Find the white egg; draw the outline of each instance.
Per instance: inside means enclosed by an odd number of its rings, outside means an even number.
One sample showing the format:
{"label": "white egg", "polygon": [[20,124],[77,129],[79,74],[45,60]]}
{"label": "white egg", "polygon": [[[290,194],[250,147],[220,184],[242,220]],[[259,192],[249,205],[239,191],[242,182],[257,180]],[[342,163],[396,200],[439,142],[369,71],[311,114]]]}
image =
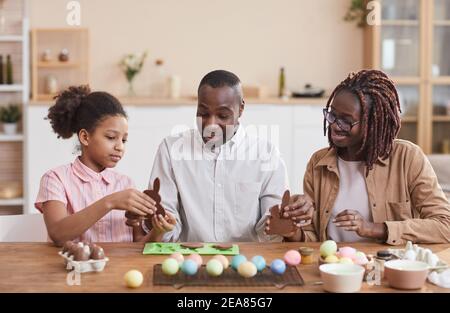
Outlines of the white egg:
{"label": "white egg", "polygon": [[404,255],[403,258],[404,259],[414,261],[416,260],[416,256],[417,256],[415,251],[413,250],[407,250]]}
{"label": "white egg", "polygon": [[411,241],[407,241],[405,249],[405,251],[408,251],[413,249],[413,245]]}
{"label": "white egg", "polygon": [[425,259],[425,253],[424,249],[419,247],[417,253],[417,255],[416,260],[419,261],[424,261]]}
{"label": "white egg", "polygon": [[435,267],[439,261],[439,259],[437,255],[432,253],[430,253],[429,255],[428,253],[427,260],[427,264],[431,267]]}

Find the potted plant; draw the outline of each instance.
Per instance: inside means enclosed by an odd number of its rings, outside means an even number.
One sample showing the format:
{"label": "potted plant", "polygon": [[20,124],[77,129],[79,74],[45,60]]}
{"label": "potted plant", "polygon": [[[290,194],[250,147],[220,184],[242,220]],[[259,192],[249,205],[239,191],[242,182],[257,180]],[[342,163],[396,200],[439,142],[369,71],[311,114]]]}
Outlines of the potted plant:
{"label": "potted plant", "polygon": [[133,86],[133,81],[135,77],[142,69],[145,60],[147,56],[147,51],[140,54],[128,54],[123,57],[120,62],[120,66],[125,75],[129,85],[128,92],[128,96],[134,96],[135,92]]}
{"label": "potted plant", "polygon": [[367,14],[366,10],[367,0],[351,0],[347,11],[344,17],[344,20],[350,22],[356,21],[358,27],[364,27],[366,24],[366,18]]}
{"label": "potted plant", "polygon": [[21,115],[20,106],[15,104],[8,105],[10,106],[0,108],[0,120],[3,124],[4,133],[10,135],[16,134],[17,132],[17,122],[21,120]]}

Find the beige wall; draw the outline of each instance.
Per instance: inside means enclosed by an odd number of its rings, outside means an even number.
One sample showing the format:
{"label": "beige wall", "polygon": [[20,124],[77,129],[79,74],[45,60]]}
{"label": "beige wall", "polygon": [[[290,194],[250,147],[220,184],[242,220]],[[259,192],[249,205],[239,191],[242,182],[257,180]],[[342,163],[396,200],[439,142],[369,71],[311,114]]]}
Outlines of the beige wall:
{"label": "beige wall", "polygon": [[[272,94],[276,93],[279,66],[285,66],[288,87],[297,88],[308,82],[331,89],[343,79],[349,71],[359,69],[362,65],[362,32],[354,24],[343,22],[342,17],[351,0],[81,0],[82,14],[82,26],[91,29],[91,84],[93,88],[107,90],[119,95],[126,91],[126,82],[117,64],[123,54],[148,49],[149,59],[136,83],[137,89],[142,93],[148,92],[153,69],[153,61],[157,58],[162,58],[166,61],[168,72],[182,76],[182,93],[186,95],[194,94],[199,81],[204,74],[212,69],[223,68],[236,72],[245,84],[258,84],[267,86]],[[65,21],[67,0],[31,0],[30,19],[31,27],[66,27]]]}

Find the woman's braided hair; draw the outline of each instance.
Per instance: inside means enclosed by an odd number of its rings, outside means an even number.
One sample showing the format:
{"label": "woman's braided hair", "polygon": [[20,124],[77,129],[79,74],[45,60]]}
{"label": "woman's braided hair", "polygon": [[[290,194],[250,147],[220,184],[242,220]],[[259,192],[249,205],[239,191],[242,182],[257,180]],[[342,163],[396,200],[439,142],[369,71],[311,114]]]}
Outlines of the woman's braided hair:
{"label": "woman's braided hair", "polygon": [[[363,133],[363,140],[358,153],[366,153],[365,161],[367,168],[367,172],[372,169],[374,164],[378,158],[387,159],[392,151],[393,142],[397,135],[400,129],[400,106],[398,94],[393,82],[386,74],[378,70],[362,70],[356,73],[350,73],[347,78],[336,87],[329,98],[326,107],[328,110],[333,99],[339,92],[345,90],[354,94],[359,100],[362,110],[362,118],[361,125]],[[331,148],[336,148],[332,142],[329,131],[328,133],[328,139]],[[324,133],[327,129],[326,121],[324,118]]]}

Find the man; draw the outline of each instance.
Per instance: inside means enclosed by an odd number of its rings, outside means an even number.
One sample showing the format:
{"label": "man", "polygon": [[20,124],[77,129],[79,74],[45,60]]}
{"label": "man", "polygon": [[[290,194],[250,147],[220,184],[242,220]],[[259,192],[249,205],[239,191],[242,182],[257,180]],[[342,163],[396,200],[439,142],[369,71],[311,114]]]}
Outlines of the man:
{"label": "man", "polygon": [[222,70],[217,70],[207,74],[201,81],[198,88],[197,129],[192,129],[178,135],[165,138],[160,145],[155,160],[150,179],[150,189],[155,178],[159,178],[161,182],[160,192],[162,206],[175,217],[177,222],[175,228],[164,235],[163,241],[202,242],[224,242],[281,240],[282,236],[268,236],[264,234],[265,221],[271,207],[280,203],[281,196],[288,187],[286,168],[278,150],[269,142],[248,134],[239,122],[244,110],[245,103],[239,78],[233,73]]}

